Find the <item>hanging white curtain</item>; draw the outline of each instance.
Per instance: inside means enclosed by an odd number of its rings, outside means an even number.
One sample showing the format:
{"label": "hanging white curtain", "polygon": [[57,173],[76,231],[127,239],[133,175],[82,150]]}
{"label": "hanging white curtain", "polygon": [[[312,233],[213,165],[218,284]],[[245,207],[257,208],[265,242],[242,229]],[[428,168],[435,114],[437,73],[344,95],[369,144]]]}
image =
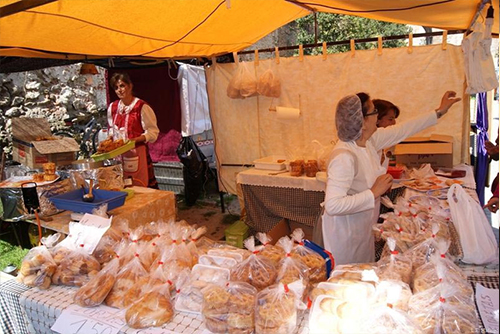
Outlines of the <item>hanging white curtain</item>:
{"label": "hanging white curtain", "polygon": [[205,69],[201,66],[196,66],[178,63],[179,65],[178,79],[181,95],[181,110],[182,114],[181,127],[182,136],[189,136],[202,133],[212,128],[210,119],[208,99],[206,85]]}

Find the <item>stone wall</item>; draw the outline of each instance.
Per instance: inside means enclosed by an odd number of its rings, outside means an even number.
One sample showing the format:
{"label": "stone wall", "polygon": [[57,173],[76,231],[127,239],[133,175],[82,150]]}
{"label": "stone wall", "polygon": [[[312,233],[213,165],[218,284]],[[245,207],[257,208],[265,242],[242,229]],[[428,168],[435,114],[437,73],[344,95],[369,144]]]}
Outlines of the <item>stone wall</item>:
{"label": "stone wall", "polygon": [[35,117],[48,119],[52,132],[70,129],[64,120],[70,120],[78,116],[93,115],[104,119],[106,112],[106,96],[105,69],[97,67],[99,73],[95,75],[79,75],[81,64],[47,68],[42,70],[5,74],[0,74],[0,148],[10,156],[11,150],[11,119],[15,117]]}

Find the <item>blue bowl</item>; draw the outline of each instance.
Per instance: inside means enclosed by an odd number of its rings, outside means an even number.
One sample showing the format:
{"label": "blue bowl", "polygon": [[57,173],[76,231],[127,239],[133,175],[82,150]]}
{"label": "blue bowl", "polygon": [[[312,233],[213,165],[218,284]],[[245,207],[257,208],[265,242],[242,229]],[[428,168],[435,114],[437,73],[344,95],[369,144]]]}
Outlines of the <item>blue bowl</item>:
{"label": "blue bowl", "polygon": [[127,194],[127,192],[102,190],[96,189],[93,190],[94,200],[93,202],[83,202],[83,195],[89,192],[83,189],[78,189],[70,192],[54,196],[48,199],[56,206],[57,209],[86,213],[92,213],[92,210],[97,208],[106,203],[108,204],[108,211],[112,210],[123,205]]}

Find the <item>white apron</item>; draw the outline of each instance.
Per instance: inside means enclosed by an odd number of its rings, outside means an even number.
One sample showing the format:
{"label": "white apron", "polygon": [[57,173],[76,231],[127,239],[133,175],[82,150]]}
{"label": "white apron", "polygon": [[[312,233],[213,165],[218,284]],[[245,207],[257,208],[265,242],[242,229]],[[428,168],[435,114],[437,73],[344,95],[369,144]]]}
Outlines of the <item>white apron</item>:
{"label": "white apron", "polygon": [[367,142],[365,148],[357,146],[356,142],[338,142],[334,149],[328,168],[327,188],[324,205],[325,211],[322,217],[322,227],[324,246],[334,256],[336,264],[359,263],[371,262],[375,261],[374,241],[372,226],[377,223],[380,209],[380,200],[375,200],[370,190],[378,176],[385,174],[388,169],[380,164],[380,157],[377,151],[394,145],[408,137],[424,129],[437,123],[436,112],[429,112],[395,126],[377,130]]}

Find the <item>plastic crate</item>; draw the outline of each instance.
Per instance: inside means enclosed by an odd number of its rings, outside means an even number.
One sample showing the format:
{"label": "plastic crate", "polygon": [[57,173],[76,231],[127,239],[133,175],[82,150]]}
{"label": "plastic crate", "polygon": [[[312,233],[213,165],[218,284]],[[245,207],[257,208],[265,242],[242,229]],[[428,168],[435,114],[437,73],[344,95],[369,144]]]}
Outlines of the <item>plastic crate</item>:
{"label": "plastic crate", "polygon": [[158,183],[159,188],[160,190],[171,191],[175,193],[176,194],[184,194],[184,185],[180,186],[181,185],[174,185],[170,184]]}
{"label": "plastic crate", "polygon": [[160,177],[183,178],[183,167],[182,163],[178,162],[159,162],[153,164],[155,176]]}
{"label": "plastic crate", "polygon": [[83,202],[83,195],[88,192],[83,189],[77,189],[64,194],[54,196],[49,199],[58,209],[85,213],[92,213],[92,210],[97,208],[106,203],[108,204],[108,211],[114,209],[123,205],[127,194],[126,192],[95,189],[93,190],[94,200],[93,202]]}
{"label": "plastic crate", "polygon": [[157,176],[156,178],[158,183],[164,184],[168,184],[175,185],[184,186],[184,180],[181,176],[181,178],[171,177],[159,177]]}

